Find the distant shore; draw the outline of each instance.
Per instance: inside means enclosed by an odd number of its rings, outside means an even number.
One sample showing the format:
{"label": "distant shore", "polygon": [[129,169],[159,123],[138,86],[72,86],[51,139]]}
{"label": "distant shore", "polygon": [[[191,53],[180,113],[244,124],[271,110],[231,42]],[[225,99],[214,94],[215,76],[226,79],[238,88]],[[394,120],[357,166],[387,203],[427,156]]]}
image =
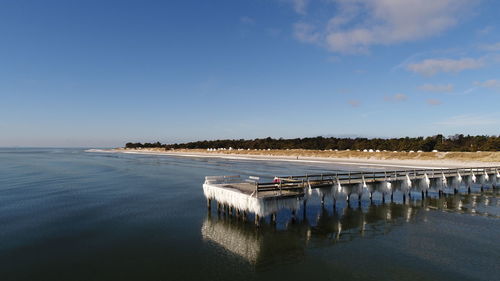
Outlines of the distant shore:
{"label": "distant shore", "polygon": [[331,151],[309,150],[227,150],[209,151],[201,149],[190,149],[166,150],[155,148],[131,149],[118,148],[114,149],[92,149],[87,151],[94,152],[165,155],[184,157],[203,157],[233,159],[250,160],[285,161],[292,162],[315,163],[364,166],[383,167],[392,167],[416,169],[437,168],[470,167],[495,166],[500,166],[500,152],[374,152],[352,151]]}

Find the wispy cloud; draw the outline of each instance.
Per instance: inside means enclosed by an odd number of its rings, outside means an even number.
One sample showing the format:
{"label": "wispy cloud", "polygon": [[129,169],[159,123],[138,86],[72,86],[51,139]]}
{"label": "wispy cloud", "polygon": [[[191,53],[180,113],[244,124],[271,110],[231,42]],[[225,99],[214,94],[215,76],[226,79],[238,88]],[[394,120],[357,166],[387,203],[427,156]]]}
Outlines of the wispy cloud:
{"label": "wispy cloud", "polygon": [[[358,0],[336,0],[333,7],[336,15],[330,19],[319,32],[315,29],[294,29],[295,33],[300,32],[301,36],[294,36],[298,38],[315,38],[315,40],[301,40],[305,42],[319,44],[334,52],[353,54],[367,53],[372,45],[387,45],[417,40],[437,35],[456,25],[465,13],[469,12],[475,1],[467,0],[436,0],[432,1],[410,0],[403,1],[375,0],[368,1]],[[313,32],[308,37],[304,32]]]}
{"label": "wispy cloud", "polygon": [[491,79],[481,82],[476,82],[473,84],[480,87],[491,88],[499,88],[500,86],[500,80],[495,79]]}
{"label": "wispy cloud", "polygon": [[361,104],[362,103],[358,100],[349,100],[348,103],[349,104],[353,107],[359,107]]}
{"label": "wispy cloud", "polygon": [[482,36],[490,34],[494,29],[494,27],[490,25],[491,26],[486,26],[476,31],[477,34]]}
{"label": "wispy cloud", "polygon": [[255,20],[252,18],[247,16],[243,16],[241,17],[240,18],[240,23],[244,24],[251,25],[255,24]]}
{"label": "wispy cloud", "polygon": [[498,43],[484,44],[483,44],[478,47],[482,50],[492,52],[500,51],[500,42],[496,42]]}
{"label": "wispy cloud", "polygon": [[307,8],[309,1],[310,0],[279,0],[290,4],[295,12],[299,14],[304,15],[307,13]]}
{"label": "wispy cloud", "polygon": [[443,103],[439,100],[435,99],[427,99],[426,102],[428,105],[435,106],[441,105]]}
{"label": "wispy cloud", "polygon": [[408,96],[404,94],[400,93],[397,94],[389,96],[385,96],[384,99],[385,101],[390,102],[394,101],[399,102],[406,101],[408,98]]}
{"label": "wispy cloud", "polygon": [[317,43],[319,42],[321,38],[321,34],[317,31],[315,26],[311,24],[303,22],[297,22],[299,23],[295,23],[293,27],[294,31],[294,37],[298,40],[302,42],[311,43]]}
{"label": "wispy cloud", "polygon": [[480,68],[485,66],[485,57],[479,58],[471,58],[449,59],[445,58],[431,59],[426,59],[422,61],[408,64],[406,68],[410,71],[426,76],[432,76],[438,73],[444,72],[445,73],[456,72],[454,73],[460,72],[465,70],[476,69]]}
{"label": "wispy cloud", "polygon": [[418,89],[423,91],[430,92],[439,92],[446,93],[453,92],[454,88],[455,87],[451,84],[425,84],[420,86],[419,85]]}
{"label": "wispy cloud", "polygon": [[453,116],[443,120],[435,123],[435,124],[445,126],[454,127],[477,126],[485,125],[500,124],[500,119],[498,114],[494,115],[490,114],[483,115],[473,114],[467,114],[463,115]]}
{"label": "wispy cloud", "polygon": [[341,58],[338,56],[329,56],[327,59],[327,61],[332,63],[336,63],[341,61]]}

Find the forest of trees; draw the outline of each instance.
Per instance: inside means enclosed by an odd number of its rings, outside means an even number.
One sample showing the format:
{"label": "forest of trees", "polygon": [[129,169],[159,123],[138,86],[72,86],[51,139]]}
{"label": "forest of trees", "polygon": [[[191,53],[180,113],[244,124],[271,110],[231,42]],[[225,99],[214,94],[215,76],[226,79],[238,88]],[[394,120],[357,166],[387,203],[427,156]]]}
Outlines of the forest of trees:
{"label": "forest of trees", "polygon": [[367,149],[397,151],[424,151],[428,152],[433,150],[444,151],[500,151],[500,136],[474,136],[458,134],[452,136],[446,137],[439,135],[429,137],[381,138],[347,138],[325,137],[320,136],[316,137],[288,139],[282,139],[267,138],[248,140],[241,139],[237,140],[217,140],[189,142],[187,143],[163,144],[159,142],[153,143],[127,143],[125,148],[163,148],[167,150],[172,149],[199,149],[218,148],[249,149],[283,149],[336,150],[362,150]]}

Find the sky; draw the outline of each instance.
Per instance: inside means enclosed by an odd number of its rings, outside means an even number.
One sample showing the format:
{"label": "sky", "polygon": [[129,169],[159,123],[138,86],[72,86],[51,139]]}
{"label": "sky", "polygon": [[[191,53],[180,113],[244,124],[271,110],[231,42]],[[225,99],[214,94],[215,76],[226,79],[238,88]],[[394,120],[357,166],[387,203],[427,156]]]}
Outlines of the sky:
{"label": "sky", "polygon": [[392,137],[467,134],[500,135],[500,1],[488,0],[206,0],[133,1],[55,0],[1,0],[0,5],[0,146],[70,146],[103,147],[121,146],[129,141],[170,143],[209,139],[275,137],[339,136]]}

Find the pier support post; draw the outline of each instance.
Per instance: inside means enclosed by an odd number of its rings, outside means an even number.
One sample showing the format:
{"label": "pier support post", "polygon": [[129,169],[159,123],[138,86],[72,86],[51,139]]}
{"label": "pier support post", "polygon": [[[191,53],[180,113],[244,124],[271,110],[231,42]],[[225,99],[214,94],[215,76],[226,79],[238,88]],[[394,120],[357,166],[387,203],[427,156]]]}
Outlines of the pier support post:
{"label": "pier support post", "polygon": [[471,194],[471,187],[469,184],[468,188],[467,192],[469,193],[467,194]]}
{"label": "pier support post", "polygon": [[406,193],[407,192],[403,193],[403,203],[406,203]]}
{"label": "pier support post", "polygon": [[246,221],[247,219],[247,215],[246,211],[243,211],[242,213],[242,217],[243,221]]}
{"label": "pier support post", "polygon": [[422,199],[424,199],[425,195],[423,190],[422,189],[421,194]]}
{"label": "pier support post", "polygon": [[255,224],[258,228],[260,225],[260,216],[256,214],[255,217]]}
{"label": "pier support post", "polygon": [[370,203],[373,203],[373,192],[370,192]]}
{"label": "pier support post", "polygon": [[276,224],[276,213],[272,213],[274,214],[271,214],[271,220],[272,224],[276,225],[274,224]]}
{"label": "pier support post", "polygon": [[207,208],[210,212],[211,208],[211,199],[207,199]]}
{"label": "pier support post", "polygon": [[292,222],[295,223],[296,221],[296,211],[294,210],[292,210]]}
{"label": "pier support post", "polygon": [[325,195],[323,194],[321,198],[321,204],[322,210],[324,208],[325,200]]}
{"label": "pier support post", "polygon": [[394,192],[391,192],[391,195],[390,200],[392,204],[394,197]]}
{"label": "pier support post", "polygon": [[426,189],[425,192],[425,196],[428,197],[428,189]]}
{"label": "pier support post", "polygon": [[484,188],[482,184],[480,190],[482,192],[484,192]]}
{"label": "pier support post", "polygon": [[307,200],[306,198],[303,203],[303,218],[305,221],[306,217],[307,201]]}
{"label": "pier support post", "polygon": [[454,188],[454,194],[457,194],[458,193],[458,189],[456,188]]}
{"label": "pier support post", "polygon": [[385,204],[385,193],[382,193],[382,203]]}

